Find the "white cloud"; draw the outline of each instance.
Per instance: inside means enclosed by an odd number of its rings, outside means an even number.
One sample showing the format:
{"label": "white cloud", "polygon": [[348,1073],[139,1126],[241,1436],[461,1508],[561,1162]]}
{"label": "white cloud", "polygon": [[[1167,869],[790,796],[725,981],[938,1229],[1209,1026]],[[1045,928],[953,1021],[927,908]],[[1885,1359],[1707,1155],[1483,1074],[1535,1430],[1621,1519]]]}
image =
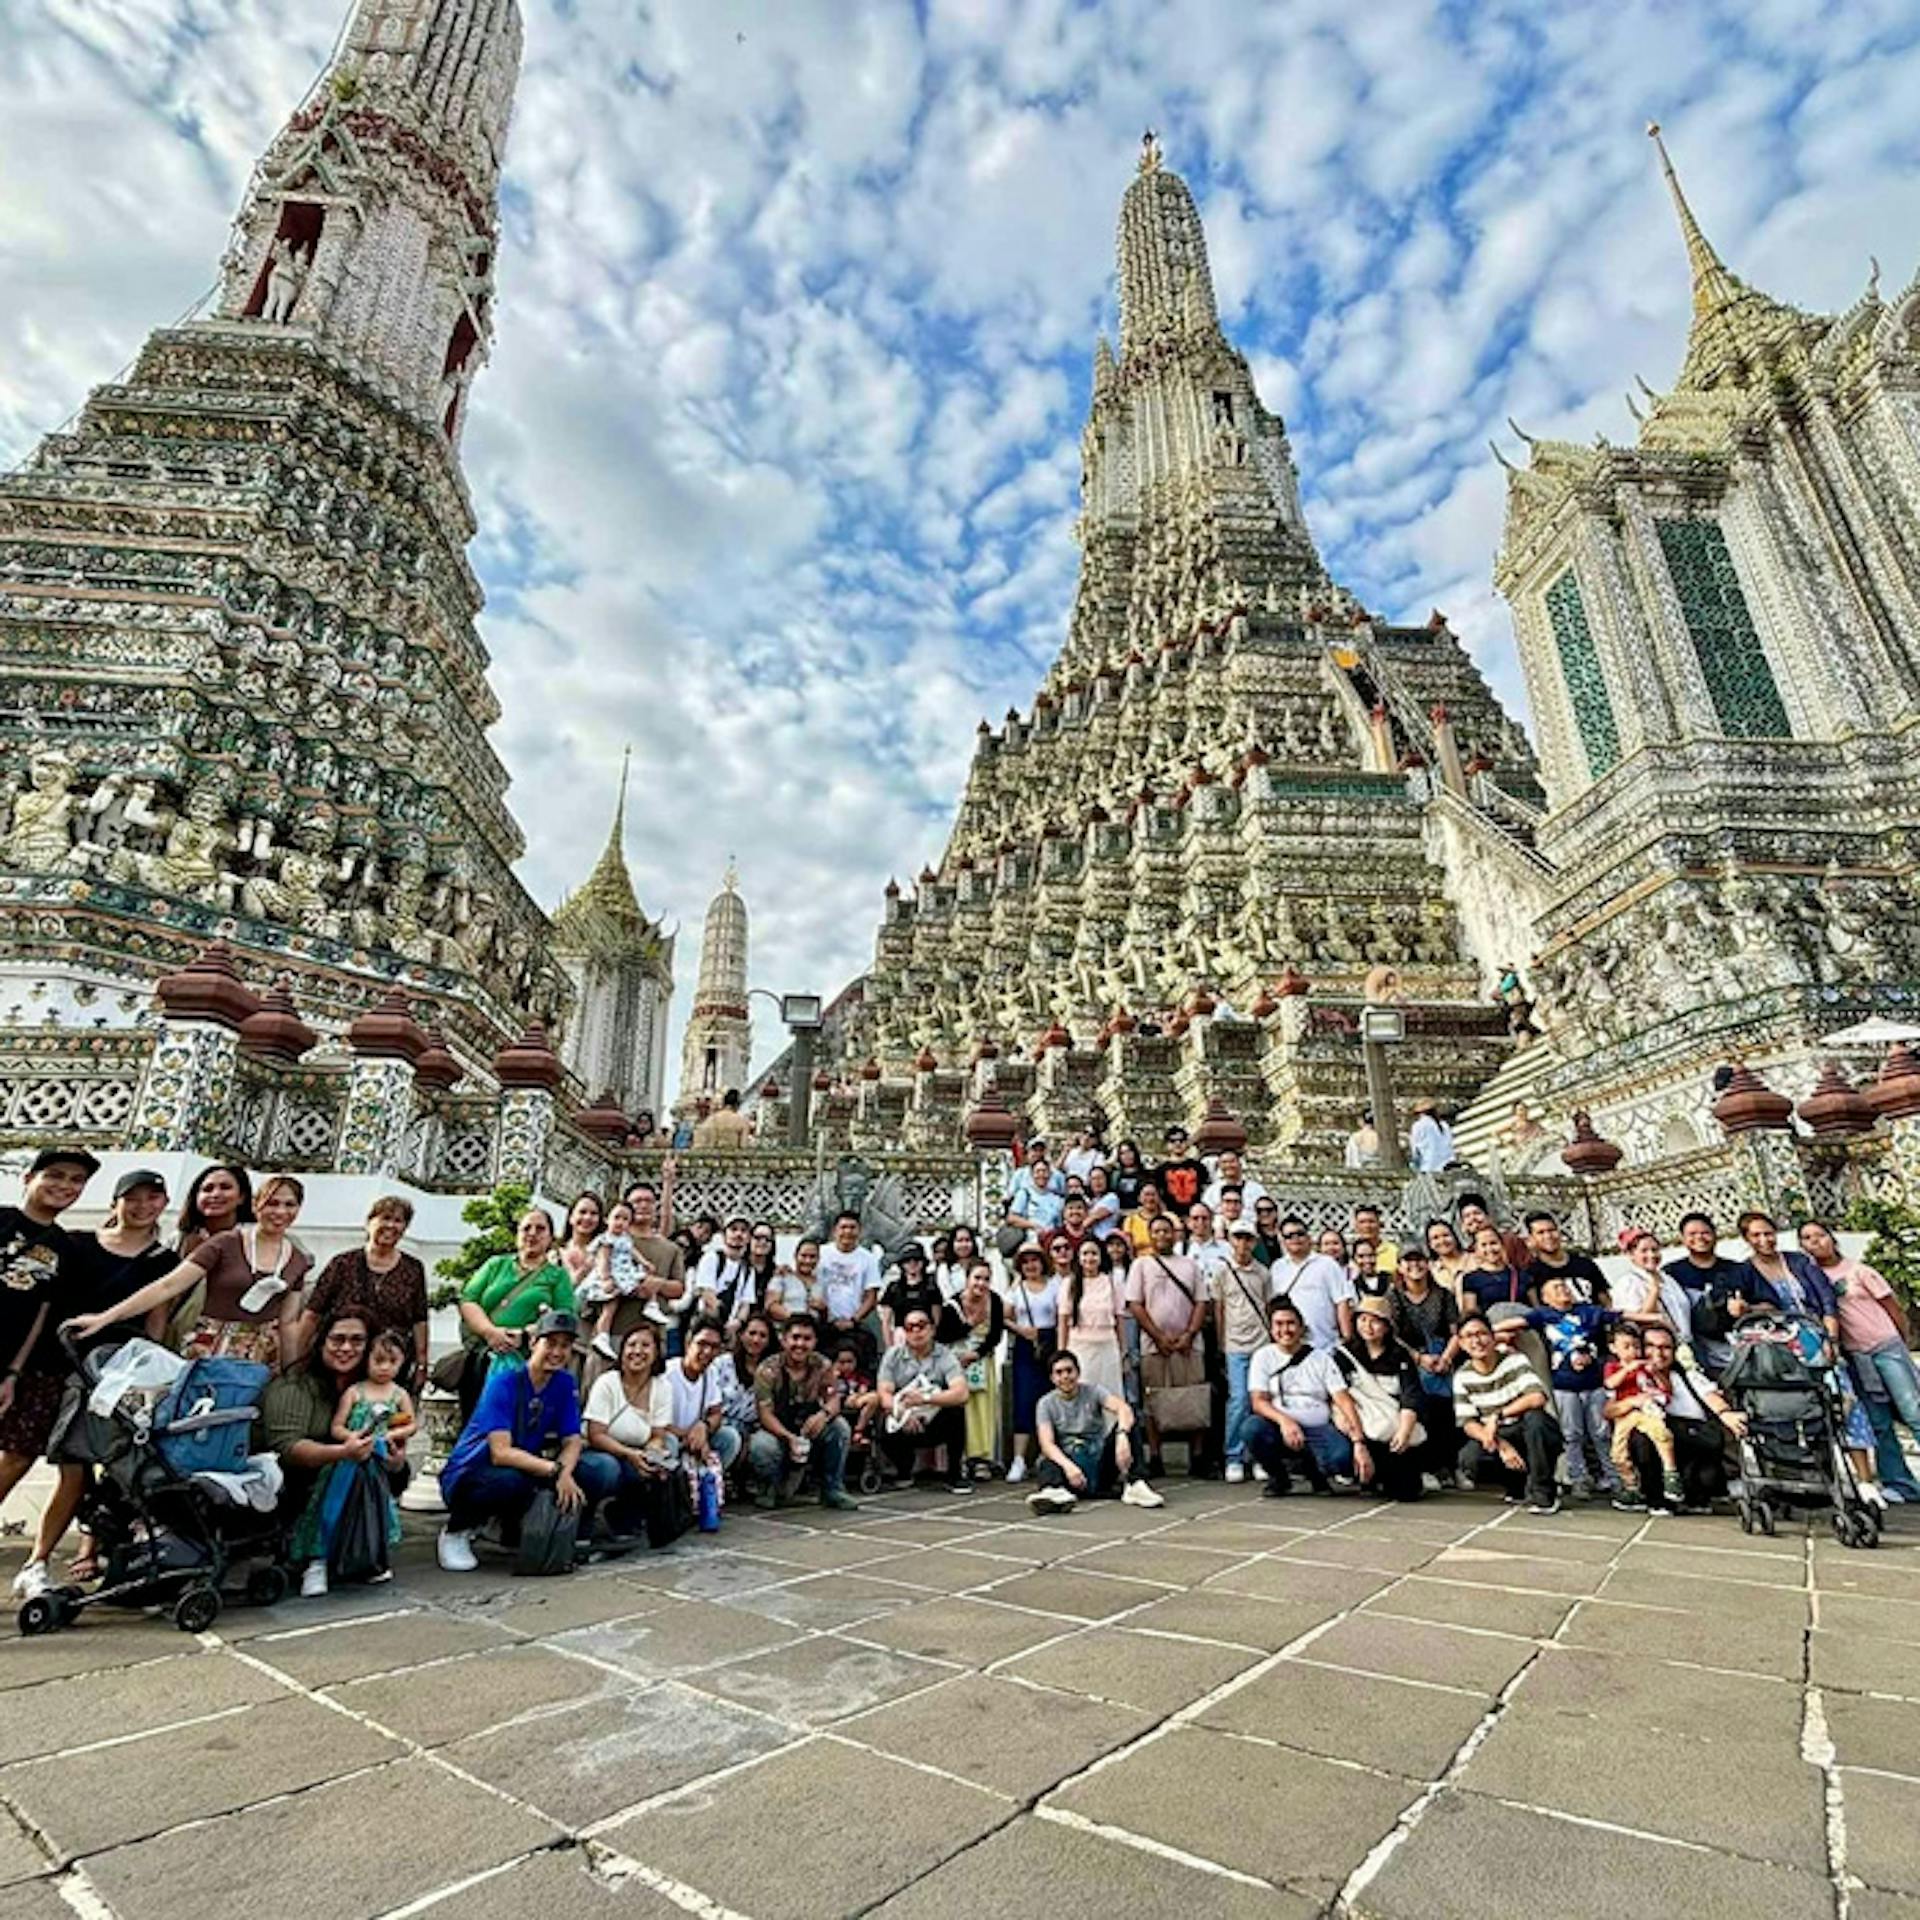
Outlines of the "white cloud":
{"label": "white cloud", "polygon": [[[1533,432],[1627,434],[1621,395],[1637,371],[1659,386],[1680,362],[1688,305],[1683,256],[1640,125],[1662,118],[1702,219],[1735,269],[1784,296],[1831,308],[1852,300],[1874,251],[1904,284],[1920,214],[1920,23],[1900,0],[1551,8],[1294,0],[1284,9],[1129,0],[785,0],[776,8],[734,0],[527,0],[527,57],[512,140],[497,355],[477,389],[465,451],[483,528],[475,559],[495,598],[483,626],[506,716],[496,734],[529,843],[527,883],[550,904],[599,850],[623,744],[636,746],[631,853],[645,903],[682,925],[680,1007],[690,998],[700,917],[731,851],[753,910],[757,985],[834,988],[869,957],[881,883],[936,855],[981,714],[1025,702],[1063,636],[1077,558],[1070,539],[1092,336],[1111,316],[1114,218],[1142,125],[1156,126],[1205,208],[1222,313],[1295,442],[1311,521],[1336,572],[1369,604],[1413,620],[1441,604],[1503,696],[1520,698],[1508,623],[1488,584],[1503,495],[1484,442],[1513,414]],[[207,286],[253,157],[309,83],[339,24],[329,0],[15,0],[0,88],[0,451],[16,458]]]}

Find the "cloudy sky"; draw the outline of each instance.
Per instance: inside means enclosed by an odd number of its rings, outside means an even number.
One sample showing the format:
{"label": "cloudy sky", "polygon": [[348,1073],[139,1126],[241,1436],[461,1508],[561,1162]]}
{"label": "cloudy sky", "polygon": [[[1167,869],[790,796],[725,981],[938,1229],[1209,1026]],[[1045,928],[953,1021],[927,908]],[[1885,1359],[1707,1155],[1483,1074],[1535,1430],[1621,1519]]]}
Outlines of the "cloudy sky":
{"label": "cloudy sky", "polygon": [[[1445,608],[1502,693],[1520,702],[1510,625],[1488,584],[1502,494],[1486,444],[1511,415],[1531,432],[1628,437],[1622,394],[1638,372],[1658,387],[1678,366],[1688,305],[1683,260],[1642,126],[1659,117],[1699,215],[1736,272],[1817,310],[1848,305],[1878,253],[1891,292],[1913,272],[1920,221],[1920,16],[1908,0],[1605,0],[1605,4],[1304,0],[527,0],[527,59],[510,152],[498,344],[467,432],[491,650],[530,888],[551,906],[604,840],[623,743],[636,749],[629,857],[648,910],[683,924],[678,1008],[690,1000],[701,912],[731,852],[754,916],[755,985],[834,989],[866,962],[884,880],[937,855],[980,717],[1026,701],[1065,629],[1078,437],[1096,328],[1112,322],[1113,219],[1147,123],[1200,198],[1225,322],[1292,431],[1312,527],[1337,576],[1389,617]],[[251,162],[324,60],[347,0],[8,0],[0,93],[0,459],[11,462],[206,289]]]}

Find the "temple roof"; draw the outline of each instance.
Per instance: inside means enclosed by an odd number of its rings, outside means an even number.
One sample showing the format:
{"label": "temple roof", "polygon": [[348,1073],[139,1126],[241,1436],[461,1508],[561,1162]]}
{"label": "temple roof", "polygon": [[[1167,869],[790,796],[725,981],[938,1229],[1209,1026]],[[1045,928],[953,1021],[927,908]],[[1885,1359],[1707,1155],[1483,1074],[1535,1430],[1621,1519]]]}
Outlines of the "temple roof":
{"label": "temple roof", "polygon": [[623,758],[621,787],[609,838],[593,870],[580,888],[568,895],[551,917],[555,950],[604,957],[662,957],[666,944],[662,931],[641,909],[624,854],[624,819],[630,751]]}

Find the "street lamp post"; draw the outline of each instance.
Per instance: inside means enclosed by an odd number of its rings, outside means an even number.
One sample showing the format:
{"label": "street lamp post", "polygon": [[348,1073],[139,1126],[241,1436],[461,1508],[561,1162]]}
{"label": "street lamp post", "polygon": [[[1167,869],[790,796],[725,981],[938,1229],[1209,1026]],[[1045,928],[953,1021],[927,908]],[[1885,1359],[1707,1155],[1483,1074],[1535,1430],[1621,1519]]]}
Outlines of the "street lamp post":
{"label": "street lamp post", "polygon": [[788,1136],[788,1146],[804,1150],[808,1143],[815,1040],[823,1026],[823,1000],[818,994],[788,994],[777,996],[763,989],[754,989],[751,996],[767,998],[778,1006],[781,1020],[788,1029],[792,1042],[792,1057]]}
{"label": "street lamp post", "polygon": [[1379,1164],[1387,1171],[1403,1171],[1407,1163],[1399,1140],[1387,1048],[1405,1038],[1405,1015],[1399,1007],[1369,1003],[1360,1010],[1360,1030],[1365,1078],[1379,1144]]}

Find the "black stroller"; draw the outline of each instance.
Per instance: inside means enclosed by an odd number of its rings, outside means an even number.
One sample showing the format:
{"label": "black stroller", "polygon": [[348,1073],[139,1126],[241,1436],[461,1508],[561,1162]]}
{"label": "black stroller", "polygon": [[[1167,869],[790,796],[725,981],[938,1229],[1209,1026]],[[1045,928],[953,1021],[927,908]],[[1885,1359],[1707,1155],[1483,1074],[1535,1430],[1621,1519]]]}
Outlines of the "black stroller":
{"label": "black stroller", "polygon": [[1864,1498],[1845,1444],[1845,1408],[1823,1331],[1808,1321],[1765,1307],[1744,1315],[1733,1336],[1733,1356],[1719,1383],[1731,1404],[1748,1417],[1748,1431],[1738,1442],[1743,1489],[1738,1508],[1743,1531],[1774,1535],[1782,1512],[1828,1512],[1833,1535],[1846,1547],[1867,1548],[1879,1544],[1881,1513]]}
{"label": "black stroller", "polygon": [[[193,1634],[210,1629],[230,1596],[254,1605],[274,1605],[288,1593],[284,1533],[264,1477],[247,1462],[248,1436],[269,1375],[264,1365],[227,1358],[193,1359],[165,1387],[132,1387],[104,1414],[94,1412],[88,1401],[121,1348],[100,1348],[81,1356],[69,1345],[77,1374],[53,1434],[49,1455],[57,1464],[81,1464],[93,1469],[78,1520],[93,1535],[104,1573],[95,1589],[59,1585],[25,1601],[17,1612],[19,1631],[30,1636],[58,1631],[94,1606],[169,1610],[176,1627]],[[236,1566],[247,1568],[240,1594],[229,1596],[227,1579]]]}

